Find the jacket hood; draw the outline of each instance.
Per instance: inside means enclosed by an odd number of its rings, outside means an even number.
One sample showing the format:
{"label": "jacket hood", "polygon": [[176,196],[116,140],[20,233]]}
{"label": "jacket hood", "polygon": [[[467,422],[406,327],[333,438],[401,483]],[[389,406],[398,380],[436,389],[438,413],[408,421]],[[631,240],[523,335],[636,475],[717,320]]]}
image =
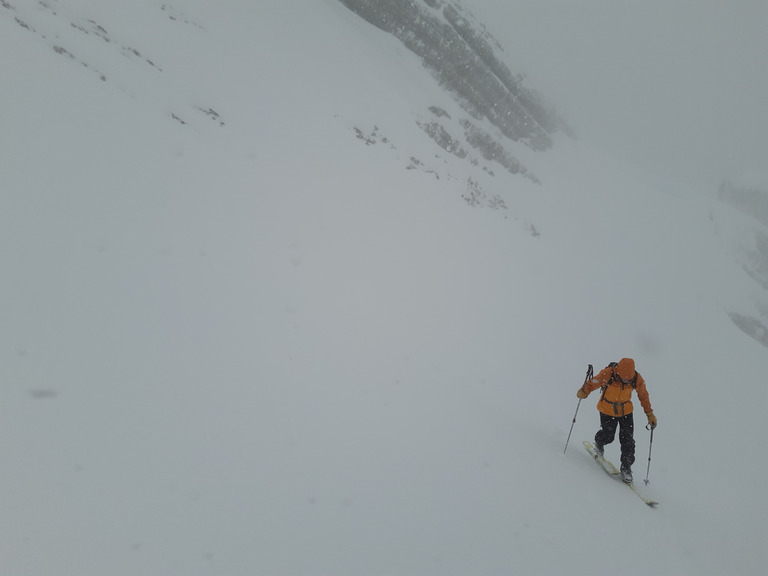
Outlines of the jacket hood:
{"label": "jacket hood", "polygon": [[630,380],[634,377],[635,373],[635,364],[633,358],[622,358],[618,363],[616,367],[616,373],[622,380],[626,381]]}

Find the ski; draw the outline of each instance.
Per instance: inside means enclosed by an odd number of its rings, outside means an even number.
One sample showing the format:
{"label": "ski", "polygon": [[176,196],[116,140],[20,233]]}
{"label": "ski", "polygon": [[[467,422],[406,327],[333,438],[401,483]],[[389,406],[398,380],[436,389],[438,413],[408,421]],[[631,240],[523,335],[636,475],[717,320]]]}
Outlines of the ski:
{"label": "ski", "polygon": [[658,506],[659,502],[648,498],[639,493],[637,489],[633,483],[631,484],[626,484],[645,504],[654,509]]}
{"label": "ski", "polygon": [[590,442],[584,441],[583,443],[586,449],[592,456],[598,464],[602,467],[605,472],[611,476],[620,476],[620,472],[615,466],[615,465],[598,454],[594,447]]}
{"label": "ski", "polygon": [[621,474],[614,464],[598,454],[593,445],[588,441],[584,441],[583,444],[586,450],[608,475],[618,479],[627,486],[647,505],[652,508],[655,508],[659,503],[642,495],[632,483],[626,483],[621,480]]}

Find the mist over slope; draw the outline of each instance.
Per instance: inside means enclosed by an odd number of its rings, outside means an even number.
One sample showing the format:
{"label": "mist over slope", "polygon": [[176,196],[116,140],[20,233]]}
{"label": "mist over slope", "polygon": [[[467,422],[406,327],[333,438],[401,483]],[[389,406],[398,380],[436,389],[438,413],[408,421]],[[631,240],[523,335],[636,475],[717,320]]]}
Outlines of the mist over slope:
{"label": "mist over slope", "polygon": [[[725,204],[739,211],[743,216],[733,216],[741,221],[734,227],[739,231],[737,235],[729,234],[733,249],[746,274],[755,282],[750,289],[752,304],[745,315],[742,310],[730,312],[730,316],[736,325],[753,338],[768,348],[768,181],[764,175],[753,174],[743,176],[740,182],[728,180],[723,182],[719,190],[719,199]],[[733,230],[733,224],[728,229]]]}
{"label": "mist over slope", "polygon": [[[561,132],[547,130],[548,148],[508,136],[481,111],[471,112],[400,39],[372,25],[336,0],[295,5],[280,0],[201,2],[51,0],[34,4],[5,0],[0,3],[0,49],[17,57],[3,59],[3,173],[0,212],[3,319],[0,329],[0,454],[4,462],[0,562],[8,574],[501,574],[639,573],[758,574],[766,562],[762,463],[755,445],[762,426],[744,407],[765,402],[766,349],[735,326],[729,314],[755,315],[756,284],[736,252],[747,217],[720,201],[652,187],[634,167],[619,164]],[[659,418],[648,494],[662,502],[654,512],[596,468],[579,445],[596,431],[595,397],[582,402],[570,449],[562,454],[587,362],[600,366],[627,354],[635,357]],[[636,477],[643,478],[649,440],[638,415]],[[446,9],[460,3],[423,2],[440,23]],[[627,562],[627,541],[638,550]]]}
{"label": "mist over slope", "polygon": [[523,84],[522,75],[513,75],[501,59],[502,48],[459,2],[436,0],[421,3],[397,0],[383,4],[368,0],[341,0],[345,5],[368,21],[401,40],[405,46],[421,57],[424,64],[446,90],[455,95],[464,108],[475,118],[485,118],[510,140],[525,142],[534,149],[546,149],[552,145],[551,134],[564,126],[553,109],[544,104],[540,95]]}
{"label": "mist over slope", "polygon": [[768,77],[763,72],[762,40],[768,20],[768,3],[745,1],[736,4],[650,1],[630,4],[592,0],[576,3],[565,0],[513,3],[502,0],[463,0],[463,4],[477,15],[506,49],[508,65],[517,72],[524,71],[532,83],[548,97],[580,137],[656,176],[656,187],[676,181],[675,188],[685,183],[697,187],[700,193],[717,188],[722,180],[738,178],[740,174],[762,168],[768,153],[768,119],[762,103],[768,100]]}

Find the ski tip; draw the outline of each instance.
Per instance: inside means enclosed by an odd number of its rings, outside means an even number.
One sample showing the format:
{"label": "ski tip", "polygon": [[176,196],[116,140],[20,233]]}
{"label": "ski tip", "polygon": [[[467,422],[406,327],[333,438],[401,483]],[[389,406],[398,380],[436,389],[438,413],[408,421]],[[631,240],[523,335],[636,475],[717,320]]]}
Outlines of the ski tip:
{"label": "ski tip", "polygon": [[655,510],[659,503],[655,501],[646,501],[646,504],[651,508]]}

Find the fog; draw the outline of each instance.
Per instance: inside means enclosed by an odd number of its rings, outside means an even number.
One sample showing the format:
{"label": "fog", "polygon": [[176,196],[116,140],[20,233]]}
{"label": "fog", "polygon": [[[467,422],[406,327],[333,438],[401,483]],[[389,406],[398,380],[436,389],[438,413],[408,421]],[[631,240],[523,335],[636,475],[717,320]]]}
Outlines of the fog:
{"label": "fog", "polygon": [[580,139],[666,178],[712,193],[723,179],[740,177],[742,173],[762,168],[768,155],[768,76],[765,72],[766,43],[765,32],[768,26],[768,3],[759,0],[711,1],[688,0],[635,2],[608,0],[589,0],[574,2],[567,0],[468,0],[464,3],[502,44],[514,68],[525,72],[531,82],[560,110]]}
{"label": "fog", "polygon": [[[675,145],[665,134],[647,141],[625,138],[643,119],[610,129],[612,121],[634,112],[597,82],[608,63],[547,39],[568,39],[549,15],[516,35],[486,1],[482,18],[506,34],[511,72],[526,70],[582,135],[579,142],[557,132],[546,151],[506,137],[503,148],[484,137],[496,127],[471,114],[404,43],[365,21],[336,0],[297,3],[280,0],[158,3],[154,0],[0,0],[0,51],[2,124],[0,198],[0,458],[2,462],[0,574],[16,576],[403,576],[614,574],[653,576],[763,574],[768,563],[764,478],[768,464],[758,456],[764,424],[744,408],[767,404],[768,240],[752,191],[723,185],[723,203],[646,183],[646,171],[615,161],[586,142],[625,154],[642,142],[645,163]],[[594,437],[599,421],[594,393],[573,419],[586,368],[632,355],[646,381],[659,423],[652,450],[642,414],[635,421],[637,489],[661,504],[651,511],[618,480],[606,477],[579,444]],[[559,53],[590,70],[586,74],[554,61]],[[658,122],[677,121],[672,105]],[[617,442],[606,455],[619,462]]]}

